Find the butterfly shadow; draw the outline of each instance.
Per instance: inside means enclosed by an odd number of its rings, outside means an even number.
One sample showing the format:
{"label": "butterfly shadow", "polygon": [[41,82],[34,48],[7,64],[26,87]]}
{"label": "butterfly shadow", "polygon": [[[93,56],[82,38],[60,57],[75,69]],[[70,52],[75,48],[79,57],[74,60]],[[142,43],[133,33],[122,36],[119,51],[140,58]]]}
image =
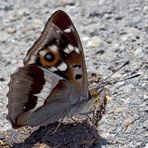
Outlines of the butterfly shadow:
{"label": "butterfly shadow", "polygon": [[40,127],[36,130],[32,131],[27,131],[27,133],[31,133],[26,136],[26,139],[25,136],[24,136],[18,135],[18,138],[21,139],[22,142],[17,142],[13,143],[12,148],[29,147],[41,147],[60,148],[67,148],[65,147],[72,148],[77,148],[82,147],[86,148],[95,147],[97,144],[97,147],[101,148],[102,146],[108,144],[108,142],[104,139],[100,137],[97,131],[97,129],[92,126],[87,122],[74,122],[76,123],[61,124],[57,131],[53,134],[52,134],[56,127],[57,127],[58,123],[42,127]]}

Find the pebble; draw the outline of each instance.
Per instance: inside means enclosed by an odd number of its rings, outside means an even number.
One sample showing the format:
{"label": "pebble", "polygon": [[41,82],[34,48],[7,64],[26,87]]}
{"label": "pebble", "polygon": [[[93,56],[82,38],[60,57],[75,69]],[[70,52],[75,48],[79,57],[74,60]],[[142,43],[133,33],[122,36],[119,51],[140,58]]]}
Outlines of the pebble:
{"label": "pebble", "polygon": [[20,9],[19,9],[17,13],[19,17],[20,16],[28,16],[30,14],[30,10],[26,8],[22,8]]}
{"label": "pebble", "polygon": [[9,27],[7,30],[7,31],[9,34],[13,34],[16,33],[16,29],[14,28]]}
{"label": "pebble", "polygon": [[143,49],[139,47],[140,48],[136,48],[134,52],[135,56],[137,56],[142,53]]}
{"label": "pebble", "polygon": [[122,42],[124,42],[128,40],[129,39],[129,35],[127,34],[125,34],[120,37],[120,38]]}
{"label": "pebble", "polygon": [[33,26],[36,30],[38,28],[42,28],[43,25],[44,27],[44,24],[42,20],[40,19],[34,19],[33,24]]}
{"label": "pebble", "polygon": [[103,42],[102,39],[97,36],[93,36],[95,37],[91,37],[89,41],[87,43],[87,47],[90,48],[98,48],[102,43]]}
{"label": "pebble", "polygon": [[0,42],[4,42],[8,40],[10,36],[7,32],[1,31],[0,33],[1,37],[0,38]]}

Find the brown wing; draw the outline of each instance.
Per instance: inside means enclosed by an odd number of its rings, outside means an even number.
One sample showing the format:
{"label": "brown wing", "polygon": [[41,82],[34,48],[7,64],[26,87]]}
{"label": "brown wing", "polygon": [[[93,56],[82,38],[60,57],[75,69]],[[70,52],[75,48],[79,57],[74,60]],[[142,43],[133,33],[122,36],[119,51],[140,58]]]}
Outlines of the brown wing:
{"label": "brown wing", "polygon": [[36,64],[44,67],[56,74],[70,81],[73,83],[77,90],[77,92],[83,99],[88,98],[88,90],[87,77],[86,68],[83,50],[79,36],[71,20],[67,14],[63,11],[62,10],[58,10],[50,17],[40,37],[39,38],[28,51],[26,56],[24,60],[24,64],[26,65],[36,63]]}
{"label": "brown wing", "polygon": [[7,118],[11,123],[14,129],[25,125],[36,126],[47,125],[45,124],[53,123],[57,121],[63,117],[66,111],[70,109],[72,105],[76,103],[75,101],[78,101],[80,96],[77,93],[73,84],[59,76],[45,69],[35,65],[28,65],[21,68],[17,69],[15,73],[11,75],[11,79],[9,85],[9,91],[7,95],[8,97],[8,113]]}

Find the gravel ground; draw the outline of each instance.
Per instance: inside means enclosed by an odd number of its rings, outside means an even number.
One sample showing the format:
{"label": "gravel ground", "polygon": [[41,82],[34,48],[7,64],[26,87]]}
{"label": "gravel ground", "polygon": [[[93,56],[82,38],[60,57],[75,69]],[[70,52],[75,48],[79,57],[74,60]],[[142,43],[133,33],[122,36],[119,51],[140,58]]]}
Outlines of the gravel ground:
{"label": "gravel ground", "polygon": [[106,113],[99,124],[98,129],[101,136],[106,142],[102,143],[102,148],[114,148],[118,147],[129,148],[144,148],[148,147],[148,114],[148,106],[147,108],[148,100],[148,70],[147,72],[148,64],[148,0],[127,0],[123,1],[119,0],[54,0],[41,0],[43,1],[35,0],[30,1],[28,0],[23,1],[15,0],[6,0],[0,2],[0,79],[0,132],[12,128],[5,118],[7,111],[6,107],[7,101],[5,95],[8,89],[7,86],[10,74],[18,67],[22,64],[22,59],[29,48],[38,37],[43,28],[45,23],[51,14],[56,10],[61,9],[67,12],[73,21],[80,35],[84,49],[88,71],[96,70],[98,72],[105,78],[118,67],[128,60],[130,61],[130,64],[115,74],[113,78],[128,76],[132,74],[140,73],[142,75],[137,78],[116,84],[110,87],[110,91],[112,95],[112,100],[107,104]]}

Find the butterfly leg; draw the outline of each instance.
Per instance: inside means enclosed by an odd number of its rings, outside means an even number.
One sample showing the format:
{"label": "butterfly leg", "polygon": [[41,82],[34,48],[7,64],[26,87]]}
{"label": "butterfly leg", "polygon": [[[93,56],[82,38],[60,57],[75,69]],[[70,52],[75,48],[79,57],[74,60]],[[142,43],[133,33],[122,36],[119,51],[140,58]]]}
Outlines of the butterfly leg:
{"label": "butterfly leg", "polygon": [[89,121],[93,128],[93,132],[95,136],[95,138],[98,138],[97,132],[96,132],[98,124],[99,119],[98,121],[97,119],[96,112],[96,108],[94,108],[94,109],[86,113],[83,113],[84,116],[85,114],[87,121]]}
{"label": "butterfly leg", "polygon": [[65,113],[60,121],[57,126],[51,134],[52,135],[56,133],[63,121],[65,117],[67,112],[65,112]]}

